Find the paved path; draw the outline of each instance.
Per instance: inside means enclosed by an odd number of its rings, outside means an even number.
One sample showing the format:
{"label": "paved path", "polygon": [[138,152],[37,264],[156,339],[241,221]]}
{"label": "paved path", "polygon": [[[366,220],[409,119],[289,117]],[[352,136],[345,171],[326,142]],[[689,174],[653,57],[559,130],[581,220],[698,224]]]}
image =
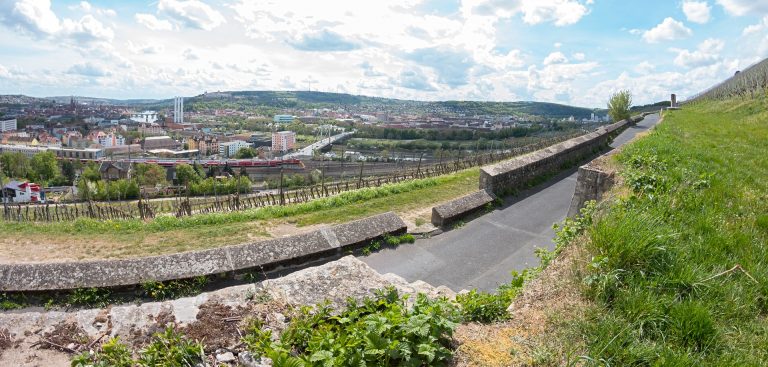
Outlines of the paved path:
{"label": "paved path", "polygon": [[[576,170],[572,169],[557,176],[545,183],[516,197],[508,198],[504,206],[500,209],[471,221],[461,228],[447,232],[429,239],[419,240],[413,245],[404,245],[394,249],[386,249],[361,259],[376,270],[383,273],[391,272],[401,276],[411,282],[420,279],[436,286],[444,285],[456,291],[475,288],[494,291],[500,283],[511,281],[511,271],[538,265],[535,249],[539,247],[554,248],[552,224],[561,221],[566,217],[575,188]],[[615,148],[627,142],[638,133],[647,130],[658,122],[658,115],[650,115],[638,124],[627,129],[616,138],[611,146]]]}

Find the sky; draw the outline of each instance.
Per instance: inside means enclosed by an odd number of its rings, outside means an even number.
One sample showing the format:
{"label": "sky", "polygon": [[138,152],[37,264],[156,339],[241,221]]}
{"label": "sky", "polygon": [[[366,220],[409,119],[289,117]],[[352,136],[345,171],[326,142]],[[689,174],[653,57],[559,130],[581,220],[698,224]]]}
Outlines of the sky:
{"label": "sky", "polygon": [[115,98],[169,98],[176,95],[192,96],[207,92],[235,90],[310,90],[418,100],[543,101],[602,108],[612,92],[629,88],[637,105],[667,100],[671,92],[683,99],[707,88],[768,55],[768,0],[325,0],[301,1],[225,0],[89,1],[0,0],[0,94],[24,94],[34,96],[76,95]]}

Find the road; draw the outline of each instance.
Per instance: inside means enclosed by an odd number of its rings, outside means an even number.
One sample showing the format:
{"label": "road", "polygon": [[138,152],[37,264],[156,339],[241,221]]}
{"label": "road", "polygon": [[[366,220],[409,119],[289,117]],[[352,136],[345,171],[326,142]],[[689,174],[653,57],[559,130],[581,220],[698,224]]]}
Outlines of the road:
{"label": "road", "polygon": [[[511,270],[519,270],[538,265],[535,249],[539,247],[554,249],[552,224],[563,221],[568,211],[576,182],[576,168],[562,173],[545,183],[514,197],[507,198],[502,208],[471,221],[462,227],[431,238],[418,240],[412,245],[402,245],[395,249],[385,249],[360,259],[381,273],[393,273],[401,276],[409,281],[422,280],[433,285],[444,285],[456,291],[475,288],[488,291],[496,290],[497,285],[511,281]],[[615,138],[610,147],[615,148],[624,144],[639,133],[647,130],[659,121],[658,115],[650,115],[635,126],[630,127]]]}

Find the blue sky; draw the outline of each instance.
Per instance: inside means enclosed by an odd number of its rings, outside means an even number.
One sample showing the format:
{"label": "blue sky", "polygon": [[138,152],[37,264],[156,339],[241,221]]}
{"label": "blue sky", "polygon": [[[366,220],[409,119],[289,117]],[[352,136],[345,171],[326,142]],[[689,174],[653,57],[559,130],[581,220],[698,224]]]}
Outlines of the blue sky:
{"label": "blue sky", "polygon": [[280,1],[223,0],[90,1],[0,0],[0,94],[55,95],[82,95],[121,98],[167,98],[174,95],[196,95],[208,90],[313,90],[426,100],[546,101],[601,108],[612,91],[630,88],[639,104],[667,99],[670,92],[685,97],[704,89],[768,55],[768,0],[688,0],[672,1],[566,0],[370,0]]}

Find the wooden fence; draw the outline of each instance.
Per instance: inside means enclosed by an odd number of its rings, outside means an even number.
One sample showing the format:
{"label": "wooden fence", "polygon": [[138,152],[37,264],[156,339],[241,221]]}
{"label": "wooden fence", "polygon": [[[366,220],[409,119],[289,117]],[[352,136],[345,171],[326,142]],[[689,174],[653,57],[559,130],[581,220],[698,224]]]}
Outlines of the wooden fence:
{"label": "wooden fence", "polygon": [[239,194],[192,198],[181,194],[174,198],[148,200],[143,195],[139,200],[125,201],[99,202],[28,204],[3,204],[2,219],[11,222],[50,222],[71,221],[81,218],[90,218],[100,220],[115,220],[136,219],[147,220],[164,215],[171,215],[179,217],[205,213],[223,213],[264,207],[302,203],[321,198],[337,195],[344,192],[369,187],[378,187],[383,185],[450,174],[462,170],[501,161],[547,147],[574,137],[581,134],[572,134],[540,141],[540,142],[497,152],[490,152],[451,160],[422,167],[418,166],[399,173],[372,177],[363,177],[365,161],[359,163],[359,175],[355,177],[331,182],[326,182],[289,190],[278,189],[276,193],[271,192],[245,195]]}

